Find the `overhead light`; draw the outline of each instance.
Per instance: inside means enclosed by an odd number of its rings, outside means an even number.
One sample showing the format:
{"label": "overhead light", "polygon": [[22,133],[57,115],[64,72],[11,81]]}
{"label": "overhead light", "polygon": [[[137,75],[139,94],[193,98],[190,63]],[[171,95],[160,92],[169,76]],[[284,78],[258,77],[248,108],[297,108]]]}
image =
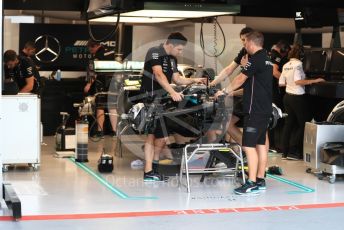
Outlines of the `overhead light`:
{"label": "overhead light", "polygon": [[124,64],[126,65],[126,69],[141,70],[144,68],[144,62],[138,61],[128,61]]}
{"label": "overhead light", "polygon": [[[182,20],[182,18],[177,18],[159,17],[125,17],[121,16],[120,18],[120,22],[123,23],[159,23],[173,21]],[[107,16],[103,17],[89,20],[92,22],[111,22],[113,23],[117,21],[117,16]]]}
{"label": "overhead light", "polygon": [[94,70],[97,72],[112,72],[130,70],[142,70],[144,67],[144,62],[136,61],[127,61],[122,64],[122,63],[115,61],[111,61],[109,60],[105,61],[95,60],[94,63]]}
{"label": "overhead light", "polygon": [[122,14],[122,16],[144,17],[158,17],[162,18],[166,17],[167,18],[171,17],[180,18],[194,18],[211,17],[216,16],[227,15],[230,13],[226,12],[217,12],[197,11],[185,11],[169,10],[171,11],[163,10],[140,10],[138,11],[130,12]]}
{"label": "overhead light", "polygon": [[5,16],[5,19],[10,19],[11,21],[11,23],[34,23],[35,21],[35,17],[33,16]]}
{"label": "overhead light", "polygon": [[97,60],[95,61],[94,62],[94,70],[97,72],[109,72],[122,70],[124,69],[124,65],[123,64],[116,61],[101,61]]}
{"label": "overhead light", "polygon": [[122,14],[123,16],[146,17],[164,17],[187,18],[194,18],[207,17],[236,14],[240,12],[240,6],[236,5],[222,4],[213,4],[191,3],[184,3],[172,2],[174,3],[162,2],[158,3],[154,2],[144,2],[144,9],[133,11],[127,12]]}
{"label": "overhead light", "polygon": [[196,18],[228,15],[240,13],[240,5],[229,4],[224,0],[198,0],[198,3],[194,0],[179,2],[172,0],[166,0],[163,2],[158,2],[151,0],[134,1],[132,0],[90,0],[90,6],[87,12],[87,18],[91,19],[115,15],[121,12],[121,16],[141,17],[154,18]]}

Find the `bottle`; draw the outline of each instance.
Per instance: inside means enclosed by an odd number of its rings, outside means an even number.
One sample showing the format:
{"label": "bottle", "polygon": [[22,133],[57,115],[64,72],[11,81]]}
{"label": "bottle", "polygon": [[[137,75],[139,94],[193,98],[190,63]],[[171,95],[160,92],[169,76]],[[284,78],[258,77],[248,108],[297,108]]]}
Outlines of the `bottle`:
{"label": "bottle", "polygon": [[61,71],[62,70],[58,69],[56,75],[56,80],[59,81],[61,80]]}
{"label": "bottle", "polygon": [[197,65],[196,72],[194,76],[194,77],[198,78],[202,78],[203,76],[203,74],[204,70],[203,65],[199,65],[201,64]]}
{"label": "bottle", "polygon": [[76,142],[75,161],[78,162],[82,163],[84,162],[88,162],[88,137],[89,127],[87,117],[88,116],[84,116],[80,118],[82,119],[76,121]]}

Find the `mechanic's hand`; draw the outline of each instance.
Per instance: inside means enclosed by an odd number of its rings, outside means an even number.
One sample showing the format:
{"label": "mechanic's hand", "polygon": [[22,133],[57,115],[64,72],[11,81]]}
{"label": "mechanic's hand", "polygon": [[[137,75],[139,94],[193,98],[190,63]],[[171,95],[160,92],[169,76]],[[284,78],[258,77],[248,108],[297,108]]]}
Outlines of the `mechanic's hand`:
{"label": "mechanic's hand", "polygon": [[228,93],[227,96],[233,97],[235,95],[234,92],[235,91],[232,91]]}
{"label": "mechanic's hand", "polygon": [[240,62],[240,65],[244,67],[244,65],[245,67],[248,61],[248,55],[247,54],[243,56]]}
{"label": "mechanic's hand", "polygon": [[206,84],[207,82],[207,78],[193,78],[193,83],[200,84]]}
{"label": "mechanic's hand", "polygon": [[220,91],[216,92],[214,96],[217,101],[218,97],[223,96],[221,95],[225,95],[225,94],[222,90],[218,90]]}
{"label": "mechanic's hand", "polygon": [[317,83],[324,82],[326,81],[322,78],[318,78],[314,80],[313,79],[313,83]]}
{"label": "mechanic's hand", "polygon": [[175,92],[174,90],[174,92],[170,94],[170,95],[172,99],[172,100],[177,102],[182,101],[183,98],[183,94],[178,92]]}
{"label": "mechanic's hand", "polygon": [[84,88],[84,93],[88,93],[91,87],[91,84],[89,83],[87,83]]}

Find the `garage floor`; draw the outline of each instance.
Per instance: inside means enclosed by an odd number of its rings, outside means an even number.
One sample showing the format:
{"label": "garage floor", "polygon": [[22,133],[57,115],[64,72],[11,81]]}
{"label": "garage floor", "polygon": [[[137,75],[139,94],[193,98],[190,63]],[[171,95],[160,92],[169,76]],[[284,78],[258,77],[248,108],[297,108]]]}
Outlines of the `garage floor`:
{"label": "garage floor", "polygon": [[257,196],[237,196],[233,194],[232,189],[237,186],[233,178],[218,176],[209,176],[203,184],[199,183],[199,175],[192,176],[192,190],[189,195],[184,188],[179,188],[177,178],[173,177],[166,183],[143,183],[142,176],[142,169],[131,169],[130,163],[139,158],[130,152],[141,154],[142,138],[131,139],[126,136],[124,145],[126,149],[122,158],[115,157],[115,171],[111,174],[97,175],[97,161],[103,148],[109,153],[114,153],[116,148],[116,141],[109,137],[97,143],[90,143],[89,150],[89,158],[90,162],[84,165],[78,165],[70,159],[62,159],[54,158],[54,137],[46,137],[42,149],[41,167],[39,171],[34,171],[24,166],[19,166],[4,173],[4,180],[12,184],[22,202],[23,219],[19,222],[12,222],[9,217],[11,213],[6,209],[0,211],[0,229],[37,229],[41,227],[48,229],[115,229],[158,229],[162,227],[166,229],[208,229],[214,227],[220,229],[228,228],[247,229],[312,229],[321,229],[325,227],[333,229],[343,229],[342,220],[344,209],[344,180],[339,180],[334,184],[319,180],[313,175],[305,173],[306,167],[302,161],[281,161],[279,154],[270,154],[270,165],[279,165],[284,170],[284,175],[280,177],[271,176],[267,178],[267,191],[263,192]]}

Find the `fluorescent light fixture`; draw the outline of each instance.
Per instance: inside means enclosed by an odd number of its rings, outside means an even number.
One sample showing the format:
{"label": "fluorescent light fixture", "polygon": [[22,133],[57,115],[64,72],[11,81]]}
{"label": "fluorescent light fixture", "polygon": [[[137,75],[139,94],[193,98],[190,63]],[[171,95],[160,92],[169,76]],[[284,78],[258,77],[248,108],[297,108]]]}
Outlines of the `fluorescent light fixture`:
{"label": "fluorescent light fixture", "polygon": [[33,16],[5,16],[5,19],[10,19],[11,21],[11,23],[34,23],[35,21],[35,17]]}
{"label": "fluorescent light fixture", "polygon": [[[159,23],[173,21],[182,20],[182,18],[175,18],[171,17],[171,18],[166,17],[160,18],[162,17],[127,17],[121,16],[120,18],[120,22],[123,23]],[[103,17],[89,20],[92,22],[111,22],[113,23],[117,21],[117,16],[107,16]]]}
{"label": "fluorescent light fixture", "polygon": [[177,18],[195,18],[210,17],[223,15],[227,15],[230,13],[226,12],[222,12],[192,11],[186,11],[166,10],[138,10],[140,11],[136,11],[125,13],[123,13],[122,16],[143,17],[157,17],[164,18],[164,17],[168,18],[172,17]]}
{"label": "fluorescent light fixture", "polygon": [[131,70],[142,70],[144,67],[144,62],[138,61],[128,61],[124,64],[126,65],[126,69]]}
{"label": "fluorescent light fixture", "polygon": [[118,72],[136,70],[142,70],[144,67],[144,62],[138,61],[127,61],[124,63],[123,64],[119,62],[115,61],[109,61],[111,60],[105,61],[101,61],[97,60],[95,61],[94,62],[94,68],[95,72]]}
{"label": "fluorescent light fixture", "polygon": [[196,18],[218,16],[235,14],[240,12],[240,6],[236,5],[222,4],[212,4],[206,3],[208,4],[196,3],[183,3],[173,2],[175,3],[167,2],[144,2],[144,8],[136,11],[130,11],[122,14],[123,16],[146,17],[163,17],[186,18]]}
{"label": "fluorescent light fixture", "polygon": [[123,71],[124,69],[124,65],[122,63],[115,61],[101,61],[97,60],[95,61],[94,62],[94,68],[95,72],[112,72]]}
{"label": "fluorescent light fixture", "polygon": [[[139,1],[127,0],[92,0],[87,14],[89,19],[93,19],[108,16],[115,15],[119,13],[124,17],[144,17],[147,22],[154,22],[153,18],[182,18],[180,19],[193,18],[212,17],[217,16],[230,15],[240,13],[240,5],[229,4],[221,0],[216,0],[203,2],[203,0],[198,3],[192,2],[194,1],[177,2],[170,0],[165,0],[165,2],[148,1],[144,0]],[[162,22],[162,19],[160,19],[155,22]],[[126,19],[130,21],[135,19]],[[173,21],[170,19],[166,21]]]}

